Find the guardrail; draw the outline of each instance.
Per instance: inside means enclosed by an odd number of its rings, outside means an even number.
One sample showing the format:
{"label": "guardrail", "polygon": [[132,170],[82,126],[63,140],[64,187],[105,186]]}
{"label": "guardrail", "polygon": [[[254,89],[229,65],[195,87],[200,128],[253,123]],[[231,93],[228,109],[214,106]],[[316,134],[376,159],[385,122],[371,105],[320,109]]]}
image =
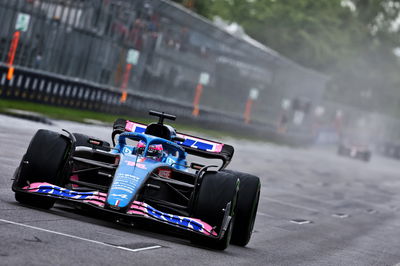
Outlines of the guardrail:
{"label": "guardrail", "polygon": [[153,109],[160,110],[177,115],[180,122],[192,124],[200,124],[204,127],[209,128],[228,130],[243,135],[248,135],[260,137],[275,141],[297,145],[301,143],[310,143],[311,138],[305,134],[289,135],[284,136],[277,134],[274,126],[254,121],[250,124],[245,124],[242,117],[220,111],[202,108],[199,117],[192,117],[192,106],[168,99],[164,99],[153,95],[146,95],[138,93],[130,93],[124,103],[120,102],[121,93],[117,89],[77,79],[71,78],[42,71],[33,70],[21,67],[15,67],[14,75],[11,81],[7,79],[8,66],[4,64],[0,64],[0,98],[28,101],[49,105],[101,112],[124,116],[135,116],[147,114],[149,109]]}
{"label": "guardrail", "polygon": [[23,100],[53,105],[98,111],[116,113],[120,107],[118,94],[112,90],[103,88],[89,83],[63,77],[52,74],[47,74],[43,72],[29,70],[22,68],[15,68],[14,77],[10,80],[7,79],[7,67],[4,65],[0,65],[0,96],[5,98]]}
{"label": "guardrail", "polygon": [[[129,93],[126,102],[120,103],[121,92],[117,89],[86,81],[46,72],[19,67],[15,67],[14,77],[10,80],[7,79],[7,66],[4,64],[0,64],[0,96],[4,98],[23,100],[51,105],[67,107],[115,114],[128,115],[138,112],[147,112],[148,109],[161,109],[176,114],[181,117],[189,118],[192,110],[192,106],[187,104],[180,103],[176,101],[159,97],[152,95],[146,95],[139,93]],[[209,110],[203,110],[200,119],[204,120],[213,120],[221,122],[237,122],[238,118],[232,115],[225,114]]]}

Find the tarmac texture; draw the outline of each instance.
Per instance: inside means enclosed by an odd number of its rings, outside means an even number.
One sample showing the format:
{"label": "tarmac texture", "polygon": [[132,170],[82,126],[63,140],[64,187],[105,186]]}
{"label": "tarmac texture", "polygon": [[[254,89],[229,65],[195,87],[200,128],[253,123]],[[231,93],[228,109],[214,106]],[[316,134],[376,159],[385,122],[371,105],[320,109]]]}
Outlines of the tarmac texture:
{"label": "tarmac texture", "polygon": [[64,121],[55,121],[50,125],[0,115],[0,265],[193,265],[395,265],[400,262],[400,162],[373,155],[370,163],[337,156],[334,148],[297,149],[260,142],[244,141],[233,139],[221,140],[235,146],[235,155],[229,169],[238,170],[259,176],[262,183],[261,197],[253,237],[245,248],[232,245],[220,252],[193,245],[186,239],[93,217],[71,207],[59,204],[47,211],[24,206],[17,203],[11,190],[12,176],[35,132],[40,128],[58,131],[64,128],[72,132],[80,132],[110,141],[111,127],[80,124]]}

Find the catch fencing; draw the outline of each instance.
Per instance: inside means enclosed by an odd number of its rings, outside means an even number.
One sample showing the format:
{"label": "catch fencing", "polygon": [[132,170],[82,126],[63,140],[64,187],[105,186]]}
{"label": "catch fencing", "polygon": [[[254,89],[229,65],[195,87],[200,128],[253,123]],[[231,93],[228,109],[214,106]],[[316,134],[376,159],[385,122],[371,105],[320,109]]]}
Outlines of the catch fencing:
{"label": "catch fencing", "polygon": [[[0,74],[1,97],[16,98],[63,106],[115,113],[130,113],[154,108],[173,113],[190,120],[236,125],[241,122],[250,98],[251,104],[251,124],[242,126],[247,129],[252,127],[273,130],[283,110],[281,105],[283,100],[304,99],[314,105],[321,101],[327,77],[298,65],[254,41],[233,35],[191,12],[169,1],[159,0],[139,0],[131,1],[109,0],[87,0],[83,1],[61,0],[0,0],[0,62],[3,62]],[[11,40],[21,13],[29,16],[29,24],[26,31],[22,31],[14,61],[15,75],[11,81],[7,79],[7,65]],[[293,133],[310,131],[310,122],[306,113],[303,125],[293,128]],[[192,117],[193,101],[198,96],[200,106],[200,117]],[[121,93],[125,89],[129,92],[126,102],[120,103]],[[126,62],[131,50],[138,56],[134,62]],[[200,77],[205,75],[207,80],[200,81]]]}
{"label": "catch fencing", "polygon": [[14,74],[14,78],[10,80],[7,79],[8,66],[0,63],[0,98],[23,100],[57,106],[60,106],[101,112],[129,116],[147,115],[147,110],[162,110],[169,113],[176,114],[179,118],[179,122],[185,122],[189,124],[200,124],[205,127],[226,130],[239,135],[246,135],[294,145],[304,145],[312,143],[312,137],[308,135],[291,134],[281,135],[275,132],[275,128],[268,128],[264,123],[253,123],[250,125],[239,122],[236,116],[216,110],[202,109],[202,115],[196,118],[191,117],[191,112],[192,106],[183,104],[176,101],[168,100],[157,97],[137,94],[135,93],[128,98],[126,103],[120,103],[120,92],[97,84],[56,75],[40,71],[35,71],[18,67]]}

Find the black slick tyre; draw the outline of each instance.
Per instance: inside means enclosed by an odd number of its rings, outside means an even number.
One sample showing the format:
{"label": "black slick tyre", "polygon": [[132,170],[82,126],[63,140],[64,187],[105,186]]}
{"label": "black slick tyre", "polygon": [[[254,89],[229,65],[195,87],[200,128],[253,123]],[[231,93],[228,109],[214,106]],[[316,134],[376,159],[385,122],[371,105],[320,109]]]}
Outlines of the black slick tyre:
{"label": "black slick tyre", "polygon": [[199,244],[213,249],[222,250],[226,249],[229,245],[233,227],[234,217],[234,212],[237,200],[239,188],[239,180],[229,173],[221,172],[208,172],[203,175],[197,195],[197,198],[193,207],[193,212],[192,216],[198,218],[216,228],[217,233],[220,235],[222,230],[221,225],[222,225],[227,205],[230,201],[231,205],[229,216],[233,217],[225,231],[224,236],[220,239],[216,239],[208,237],[195,236],[191,239],[192,243]]}
{"label": "black slick tyre", "polygon": [[258,177],[253,175],[230,170],[223,170],[229,173],[240,179],[240,186],[238,199],[236,208],[235,223],[233,229],[231,243],[237,245],[242,246],[246,246],[250,240],[253,230],[256,217],[260,195],[261,183]]}
{"label": "black slick tyre", "polygon": [[54,205],[55,199],[45,196],[35,195],[18,191],[21,188],[35,182],[45,182],[57,185],[62,185],[63,179],[62,170],[64,167],[69,146],[69,142],[67,138],[55,132],[41,129],[34,135],[22,160],[20,166],[16,169],[14,177],[13,188],[15,192],[15,197],[18,202],[41,208],[48,209]]}

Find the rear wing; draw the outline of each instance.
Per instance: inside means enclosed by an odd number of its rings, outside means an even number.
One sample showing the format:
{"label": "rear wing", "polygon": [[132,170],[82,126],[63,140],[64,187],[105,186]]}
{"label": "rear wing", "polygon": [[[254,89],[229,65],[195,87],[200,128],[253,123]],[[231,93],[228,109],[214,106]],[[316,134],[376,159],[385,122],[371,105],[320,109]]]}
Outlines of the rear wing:
{"label": "rear wing", "polygon": [[[185,141],[179,141],[175,140],[175,142],[183,148],[184,148],[187,153],[197,156],[210,159],[221,159],[223,162],[221,169],[225,168],[230,162],[233,156],[234,152],[233,146],[226,144],[209,140],[186,134],[177,132],[176,136],[180,139]],[[139,123],[123,119],[117,119],[114,123],[113,128],[112,139],[114,144],[115,136],[124,132],[128,132],[145,133],[147,126],[146,124]]]}

